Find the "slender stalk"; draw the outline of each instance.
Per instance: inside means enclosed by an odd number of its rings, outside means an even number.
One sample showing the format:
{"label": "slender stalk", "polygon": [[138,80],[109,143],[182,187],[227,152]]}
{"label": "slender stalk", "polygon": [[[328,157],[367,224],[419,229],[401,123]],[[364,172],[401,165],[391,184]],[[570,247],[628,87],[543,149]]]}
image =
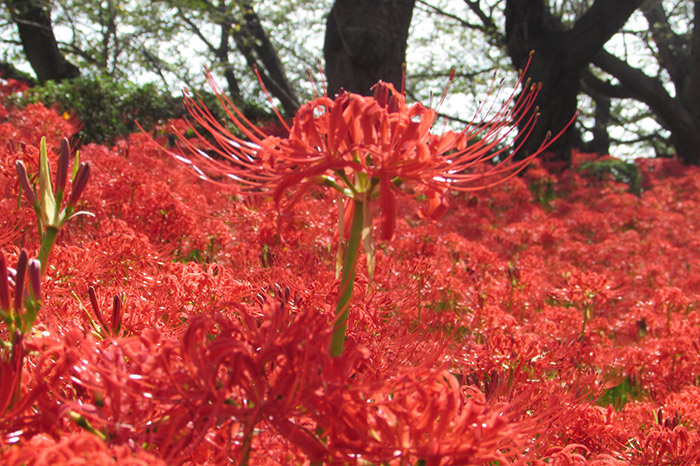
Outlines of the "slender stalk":
{"label": "slender stalk", "polygon": [[588,320],[592,317],[592,304],[591,304],[586,303],[584,308],[583,315],[584,316],[583,320],[583,324],[580,336],[580,340],[583,341],[585,337],[585,332]]}
{"label": "slender stalk", "polygon": [[357,260],[364,220],[364,202],[355,200],[350,235],[345,248],[341,281],[336,308],[336,319],[330,347],[330,352],[333,357],[337,357],[342,354],[346,331],[349,307],[353,292],[353,286],[356,273]]}
{"label": "slender stalk", "polygon": [[48,226],[42,239],[41,245],[38,258],[41,264],[41,272],[42,276],[45,273],[49,255],[58,235],[59,229],[54,227]]}

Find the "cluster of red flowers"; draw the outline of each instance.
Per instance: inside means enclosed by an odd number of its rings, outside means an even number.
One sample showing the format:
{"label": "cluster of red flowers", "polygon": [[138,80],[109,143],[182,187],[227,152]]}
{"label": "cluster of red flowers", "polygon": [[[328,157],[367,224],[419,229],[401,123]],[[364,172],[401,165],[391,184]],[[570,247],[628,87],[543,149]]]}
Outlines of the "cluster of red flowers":
{"label": "cluster of red flowers", "polygon": [[[338,199],[336,191],[310,189],[294,203],[292,215],[279,236],[273,193],[248,199],[194,178],[141,134],[110,147],[82,146],[79,157],[91,164],[91,179],[77,207],[95,214],[74,219],[61,229],[41,285],[42,307],[31,332],[18,341],[0,323],[0,461],[3,465],[344,464],[434,465],[501,464],[606,465],[687,465],[700,463],[700,379],[700,236],[700,170],[668,160],[637,161],[643,180],[641,195],[631,194],[627,184],[587,176],[576,167],[593,156],[577,154],[573,169],[554,173],[538,161],[524,175],[478,192],[444,193],[452,207],[438,224],[419,218],[408,198],[396,197],[394,241],[378,243],[373,283],[359,266],[344,352],[335,359],[328,354],[338,283],[334,273]],[[21,195],[14,164],[22,160],[30,180],[38,174],[39,138],[46,136],[52,168],[57,162],[61,138],[75,130],[57,113],[37,106],[24,110],[0,109],[0,249],[10,267],[24,248],[34,254],[39,248],[35,212]],[[11,391],[21,376],[19,393]]]}

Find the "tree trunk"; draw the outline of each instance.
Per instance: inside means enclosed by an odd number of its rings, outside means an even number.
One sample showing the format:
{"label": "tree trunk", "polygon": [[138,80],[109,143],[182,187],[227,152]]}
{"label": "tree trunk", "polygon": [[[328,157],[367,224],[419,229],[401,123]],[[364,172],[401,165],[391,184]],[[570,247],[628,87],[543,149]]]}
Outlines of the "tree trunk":
{"label": "tree trunk", "polygon": [[333,96],[342,88],[348,91],[369,96],[371,87],[379,80],[392,83],[400,90],[403,77],[407,40],[415,0],[336,0],[327,18],[324,52],[329,95]]}
{"label": "tree trunk", "polygon": [[[536,150],[548,134],[556,134],[563,129],[575,114],[577,106],[577,97],[581,89],[581,81],[592,58],[603,46],[625,23],[629,17],[641,4],[643,0],[597,0],[576,23],[573,28],[567,30],[560,20],[551,14],[544,0],[506,0],[506,38],[508,52],[516,68],[523,69],[531,51],[535,52],[526,75],[534,82],[542,82],[542,89],[535,103],[539,116],[538,122],[518,155],[523,158]],[[573,125],[549,148],[561,160],[570,161],[570,152],[577,140]]]}
{"label": "tree trunk", "polygon": [[66,60],[59,50],[57,42],[53,32],[49,11],[42,8],[43,2],[35,0],[7,0],[7,5],[12,19],[18,29],[24,52],[40,83],[51,80],[58,81],[77,77],[81,74],[78,68]]}

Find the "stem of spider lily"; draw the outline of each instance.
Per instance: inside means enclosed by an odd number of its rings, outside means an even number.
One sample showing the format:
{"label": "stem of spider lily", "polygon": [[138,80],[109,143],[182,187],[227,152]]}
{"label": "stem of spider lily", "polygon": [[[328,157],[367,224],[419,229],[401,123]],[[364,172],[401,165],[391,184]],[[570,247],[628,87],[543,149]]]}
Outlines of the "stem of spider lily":
{"label": "stem of spider lily", "polygon": [[336,308],[336,314],[330,349],[331,356],[336,357],[340,356],[343,351],[349,309],[353,291],[353,286],[356,273],[357,261],[364,223],[364,202],[356,199],[352,202],[354,210],[350,233],[348,240],[345,246],[345,253],[342,268],[341,280]]}
{"label": "stem of spider lily", "polygon": [[41,272],[42,276],[45,273],[48,262],[48,257],[55,242],[59,231],[59,229],[51,226],[47,226],[42,239],[39,253],[38,258],[41,264]]}

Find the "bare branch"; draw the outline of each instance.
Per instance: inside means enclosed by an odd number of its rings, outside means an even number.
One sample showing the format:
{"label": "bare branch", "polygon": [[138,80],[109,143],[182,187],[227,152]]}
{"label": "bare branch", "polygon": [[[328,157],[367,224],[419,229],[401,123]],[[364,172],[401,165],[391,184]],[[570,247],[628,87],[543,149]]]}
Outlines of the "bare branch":
{"label": "bare branch", "polygon": [[658,50],[658,54],[657,58],[661,66],[666,69],[677,88],[681,87],[689,70],[689,66],[687,58],[684,51],[684,41],[673,32],[661,2],[655,1],[648,1],[642,10],[642,12],[649,25],[649,30]]}

